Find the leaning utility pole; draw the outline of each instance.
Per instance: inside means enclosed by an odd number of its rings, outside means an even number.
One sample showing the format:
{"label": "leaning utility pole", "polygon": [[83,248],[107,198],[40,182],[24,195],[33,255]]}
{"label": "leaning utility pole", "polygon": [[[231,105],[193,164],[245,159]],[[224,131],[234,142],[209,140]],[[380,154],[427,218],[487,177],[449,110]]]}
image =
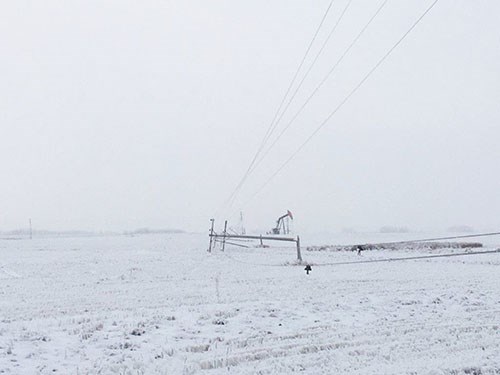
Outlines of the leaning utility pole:
{"label": "leaning utility pole", "polygon": [[221,250],[223,251],[225,250],[225,246],[227,234],[227,224],[228,224],[227,220],[225,220],[224,229],[223,235],[222,246]]}
{"label": "leaning utility pole", "polygon": [[211,221],[210,238],[210,242],[208,252],[210,252],[212,251],[212,247],[214,234],[214,219],[209,220]]}

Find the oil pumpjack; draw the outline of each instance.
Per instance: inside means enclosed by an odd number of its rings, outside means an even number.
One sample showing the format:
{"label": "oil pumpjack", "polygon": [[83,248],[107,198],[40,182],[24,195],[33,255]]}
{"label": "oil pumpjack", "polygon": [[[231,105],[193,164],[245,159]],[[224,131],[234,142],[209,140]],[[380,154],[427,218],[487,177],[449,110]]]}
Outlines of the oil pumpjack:
{"label": "oil pumpjack", "polygon": [[271,229],[273,230],[272,231],[268,233],[277,235],[282,234],[289,234],[290,232],[289,224],[289,220],[293,220],[293,214],[288,210],[287,209],[287,213],[281,216],[277,219],[276,227]]}

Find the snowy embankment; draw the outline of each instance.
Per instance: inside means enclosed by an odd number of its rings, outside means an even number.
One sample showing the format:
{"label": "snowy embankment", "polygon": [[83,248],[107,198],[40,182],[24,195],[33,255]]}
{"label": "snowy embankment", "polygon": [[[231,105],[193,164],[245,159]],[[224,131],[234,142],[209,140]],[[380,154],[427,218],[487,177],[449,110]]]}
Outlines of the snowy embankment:
{"label": "snowy embankment", "polygon": [[[307,277],[302,266],[285,265],[295,260],[295,249],[254,249],[228,248],[226,253],[206,254],[207,236],[177,234],[130,237],[75,238],[8,241],[0,241],[0,373],[9,374],[113,374],[127,374],[256,373],[267,374],[299,372],[307,374],[353,373],[360,374],[500,374],[500,254],[337,266],[320,266],[325,263],[394,257],[394,250],[367,251],[360,256],[354,252],[302,251],[305,260],[317,265]],[[415,251],[399,250],[398,256],[415,255]],[[421,248],[420,254],[432,253]]]}
{"label": "snowy embankment", "polygon": [[336,245],[308,246],[306,251],[357,251],[361,248],[362,251],[369,250],[394,250],[398,251],[405,250],[417,250],[421,251],[438,250],[462,249],[466,250],[475,249],[483,247],[482,243],[476,242],[417,242],[415,243],[390,243],[374,244],[350,245]]}

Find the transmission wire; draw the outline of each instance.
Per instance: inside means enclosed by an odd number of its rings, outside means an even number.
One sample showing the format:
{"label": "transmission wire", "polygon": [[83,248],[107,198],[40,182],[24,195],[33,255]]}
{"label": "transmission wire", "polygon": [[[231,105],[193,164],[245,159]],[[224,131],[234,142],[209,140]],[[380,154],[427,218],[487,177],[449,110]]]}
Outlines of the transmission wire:
{"label": "transmission wire", "polygon": [[270,138],[271,134],[276,128],[289,107],[302,85],[316,63],[321,54],[335,31],[343,18],[347,10],[352,2],[352,0],[350,0],[345,7],[339,18],[332,29],[318,52],[315,57],[305,74],[295,89],[289,100],[287,104],[281,113],[281,114],[275,123],[266,141]]}
{"label": "transmission wire", "polygon": [[430,11],[435,6],[439,0],[435,0],[393,46],[389,50],[375,65],[354,88],[313,132],[294,152],[266,181],[251,197],[244,205],[248,204],[258,194],[288,165],[291,161],[310,141],[327,123],[338,111],[358,90],[400,44]]}
{"label": "transmission wire", "polygon": [[330,77],[346,56],[380,12],[389,0],[385,0],[370,19],[360,32],[356,36],[348,47],[336,62],[330,70],[323,78],[310,95],[299,109],[287,124],[281,131],[277,137],[272,143],[266,150],[261,158],[256,162],[254,167],[251,172],[257,168],[260,163],[264,160],[271,150],[276,144],[301,113],[310,101]]}
{"label": "transmission wire", "polygon": [[[345,51],[343,53],[330,70],[323,78],[303,104],[284,128],[283,128],[278,136],[266,150],[260,159],[257,160],[246,176],[247,177],[259,166],[282,136],[286,130],[290,127],[313,97],[328,79],[352,48],[353,47],[385,6],[388,0],[385,0],[376,11],[366,24],[352,41]],[[349,2],[343,12],[342,17],[350,4]],[[291,102],[290,99],[285,109],[286,110]],[[279,121],[284,113],[284,111],[278,120]],[[294,97],[298,90],[297,89],[292,98]],[[308,74],[312,66],[311,66],[309,70],[306,74]],[[241,189],[241,185],[237,192]],[[301,80],[300,86],[303,82]],[[235,198],[233,195],[233,202]],[[325,43],[322,48],[327,44]]]}
{"label": "transmission wire", "polygon": [[315,32],[311,41],[308,46],[304,55],[290,83],[272,120],[257,151],[252,160],[247,170],[235,189],[231,194],[229,198],[224,202],[221,208],[225,207],[229,203],[245,181],[248,176],[249,172],[266,143],[268,135],[269,134],[276,119],[294,83],[297,78],[300,71],[321,28],[335,0],[331,0],[322,18],[320,23]]}
{"label": "transmission wire", "polygon": [[[260,160],[256,160],[264,148],[266,144],[271,137],[272,134],[276,129],[287,110],[314,66],[340,23],[353,0],[349,0],[342,12],[340,16],[320,48],[305,74],[297,86],[280,115],[276,120],[268,133],[264,138],[262,145],[257,152],[255,158],[249,168],[244,178],[238,186],[229,202],[229,208],[237,197],[236,196],[241,189],[245,181],[265,157],[265,154]],[[276,143],[274,142],[270,149]],[[389,0],[385,0],[386,3]]]}

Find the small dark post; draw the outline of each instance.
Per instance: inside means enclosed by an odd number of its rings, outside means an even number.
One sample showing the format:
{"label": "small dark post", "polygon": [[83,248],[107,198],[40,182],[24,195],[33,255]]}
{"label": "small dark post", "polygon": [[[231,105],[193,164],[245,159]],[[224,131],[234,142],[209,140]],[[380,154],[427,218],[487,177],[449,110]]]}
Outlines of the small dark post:
{"label": "small dark post", "polygon": [[210,240],[208,252],[210,252],[211,254],[213,241],[214,229],[214,219],[210,219],[211,223],[210,235]]}
{"label": "small dark post", "polygon": [[303,270],[305,270],[307,275],[309,275],[309,272],[312,271],[312,267],[310,265],[306,265],[305,269]]}
{"label": "small dark post", "polygon": [[298,235],[296,240],[297,252],[297,260],[300,262],[302,262],[301,252],[300,245],[300,238]]}
{"label": "small dark post", "polygon": [[263,246],[263,242],[262,235],[260,235],[260,244],[262,248]]}
{"label": "small dark post", "polygon": [[359,245],[357,247],[358,252],[356,253],[359,255],[361,255],[361,253],[364,249],[363,246]]}
{"label": "small dark post", "polygon": [[227,219],[225,222],[223,235],[222,250],[223,252],[225,249],[225,245],[227,229]]}

